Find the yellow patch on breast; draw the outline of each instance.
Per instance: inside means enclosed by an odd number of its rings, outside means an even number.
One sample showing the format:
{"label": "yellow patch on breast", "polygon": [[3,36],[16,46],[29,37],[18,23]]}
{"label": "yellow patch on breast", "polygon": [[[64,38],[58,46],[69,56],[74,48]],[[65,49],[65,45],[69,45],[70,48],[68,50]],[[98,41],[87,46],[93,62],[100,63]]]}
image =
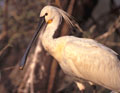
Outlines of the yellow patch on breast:
{"label": "yellow patch on breast", "polygon": [[65,44],[63,43],[59,44],[58,44],[55,49],[54,53],[54,57],[58,60],[61,60],[63,51],[65,50],[63,50],[65,46]]}

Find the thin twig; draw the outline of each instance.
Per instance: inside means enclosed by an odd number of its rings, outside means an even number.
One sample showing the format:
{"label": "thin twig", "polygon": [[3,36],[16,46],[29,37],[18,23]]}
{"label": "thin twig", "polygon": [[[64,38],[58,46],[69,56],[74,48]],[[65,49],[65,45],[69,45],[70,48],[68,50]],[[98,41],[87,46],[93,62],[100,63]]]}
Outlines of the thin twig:
{"label": "thin twig", "polygon": [[112,46],[116,46],[120,47],[120,43],[118,42],[112,42],[108,41],[104,43],[106,44],[104,45]]}
{"label": "thin twig", "polygon": [[5,71],[17,68],[17,66],[10,66],[12,67],[7,67],[0,70],[1,71]]}
{"label": "thin twig", "polygon": [[110,26],[108,31],[101,35],[96,38],[95,39],[99,41],[99,40],[107,38],[109,36],[116,31],[116,29],[120,27],[120,16],[119,16],[114,23]]}
{"label": "thin twig", "polygon": [[89,32],[92,33],[93,33],[96,27],[96,25],[92,25],[94,26],[91,26]]}
{"label": "thin twig", "polygon": [[7,44],[0,52],[0,57],[2,55],[9,46],[9,44]]}
{"label": "thin twig", "polygon": [[[42,51],[42,47],[41,46],[40,47],[41,43],[42,42],[38,41],[37,46],[36,46],[34,54],[32,55],[33,57],[33,59],[31,60],[28,59],[28,61],[31,61],[31,63],[28,67],[24,77],[23,81],[20,86],[18,91],[21,92],[21,91],[25,91],[25,93],[29,93],[28,92],[30,88],[30,93],[34,93],[34,84],[33,86],[34,82],[34,77],[35,73],[34,73],[36,65],[38,61],[37,62],[38,56],[38,54]],[[26,87],[23,89],[21,88]],[[25,82],[26,82],[26,83],[25,84]]]}

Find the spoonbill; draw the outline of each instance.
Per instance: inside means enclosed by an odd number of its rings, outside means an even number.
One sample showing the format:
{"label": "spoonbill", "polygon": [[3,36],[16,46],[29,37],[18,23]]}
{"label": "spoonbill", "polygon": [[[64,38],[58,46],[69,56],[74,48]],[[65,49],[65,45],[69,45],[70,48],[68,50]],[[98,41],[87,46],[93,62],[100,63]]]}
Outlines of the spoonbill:
{"label": "spoonbill", "polygon": [[73,36],[62,36],[57,38],[53,38],[53,37],[59,26],[61,24],[62,18],[66,21],[69,25],[74,27],[76,25],[70,20],[72,19],[69,14],[68,14],[64,11],[58,8],[53,6],[47,5],[41,11],[40,15],[40,19],[39,24],[37,30],[32,39],[24,55],[20,64],[20,69],[23,69],[24,66],[29,52],[33,42],[34,42],[40,30],[41,32],[41,41],[44,48],[47,52],[57,60],[64,73],[72,77],[79,88],[81,91],[83,87],[84,89],[83,83],[86,82],[90,82],[94,84],[97,84],[111,90],[116,92],[120,92],[120,55],[111,49],[103,45],[92,39],[84,38],[80,38]]}

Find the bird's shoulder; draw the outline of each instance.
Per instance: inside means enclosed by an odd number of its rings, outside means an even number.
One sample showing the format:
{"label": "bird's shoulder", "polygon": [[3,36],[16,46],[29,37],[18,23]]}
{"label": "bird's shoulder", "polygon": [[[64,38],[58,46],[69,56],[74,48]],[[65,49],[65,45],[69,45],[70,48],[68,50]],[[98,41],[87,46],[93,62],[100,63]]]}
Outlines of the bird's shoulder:
{"label": "bird's shoulder", "polygon": [[87,50],[88,48],[88,50],[92,50],[93,52],[93,49],[97,50],[101,49],[102,50],[107,51],[113,54],[118,55],[117,53],[110,48],[92,39],[84,38],[74,38],[74,39],[67,42],[65,46],[66,46],[66,50],[68,48],[73,48],[77,49],[84,48]]}
{"label": "bird's shoulder", "polygon": [[[70,51],[70,50],[73,50],[73,51],[84,51],[85,52],[89,50],[93,50],[93,49],[99,49],[100,47],[99,44],[97,42],[91,39],[86,39],[86,38],[74,38],[70,40],[66,43],[65,48],[64,48],[66,52],[67,50]],[[84,49],[86,49],[84,50]],[[85,51],[85,50],[87,50]]]}
{"label": "bird's shoulder", "polygon": [[108,55],[111,56],[118,57],[116,58],[120,60],[120,58],[119,54],[118,54],[110,48],[100,43],[99,43],[96,41],[92,39],[82,38],[77,38],[73,39],[67,42],[64,49],[65,54],[71,53],[70,54],[72,53],[73,55],[73,53],[77,55],[78,55],[79,52],[79,56],[81,54],[88,54],[86,55],[90,54],[99,55],[103,55],[104,54],[108,56]]}

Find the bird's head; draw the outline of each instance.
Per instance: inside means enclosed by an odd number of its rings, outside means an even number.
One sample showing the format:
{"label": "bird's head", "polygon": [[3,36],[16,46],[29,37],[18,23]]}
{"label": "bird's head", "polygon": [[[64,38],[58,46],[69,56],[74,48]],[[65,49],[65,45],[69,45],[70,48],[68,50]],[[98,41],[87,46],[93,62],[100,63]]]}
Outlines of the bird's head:
{"label": "bird's head", "polygon": [[[41,11],[40,15],[40,19],[43,18],[45,19],[45,23],[47,23],[47,25],[51,23],[53,23],[52,26],[54,24],[57,28],[56,24],[60,24],[62,20],[61,21],[62,17],[68,25],[72,28],[78,29],[81,33],[83,33],[81,28],[80,28],[78,24],[71,15],[70,15],[66,12],[59,8],[52,6],[48,5],[44,7]],[[59,23],[56,23],[57,22]]]}
{"label": "bird's head", "polygon": [[62,16],[69,25],[70,23],[70,26],[74,27],[77,23],[74,21],[70,21],[73,19],[69,14],[62,10],[56,7],[48,5],[49,6],[46,6],[41,10],[39,23],[36,31],[35,34],[34,34],[32,39],[27,48],[27,50],[26,50],[24,55],[20,64],[20,69],[24,69],[23,68],[26,62],[27,57],[33,42],[35,41],[36,37],[37,37],[40,30],[43,31],[43,30],[46,26],[47,25],[57,27],[61,22]]}
{"label": "bird's head", "polygon": [[44,31],[43,30],[46,26],[50,24],[54,26],[55,26],[56,22],[56,20],[60,22],[58,23],[61,23],[59,19],[62,19],[59,17],[61,17],[59,13],[59,12],[56,7],[52,6],[45,6],[41,11],[38,26],[34,35],[33,36],[33,37],[26,50],[24,55],[20,64],[20,69],[24,69],[23,68],[26,62],[28,54],[33,43],[37,37],[40,31]]}
{"label": "bird's head", "polygon": [[[58,10],[59,9],[53,6],[48,6],[50,5],[46,6],[41,10],[40,14],[40,18],[44,17],[46,23],[49,24],[51,23],[56,19],[54,18],[60,19],[61,16]],[[60,18],[58,18],[58,17],[59,17]]]}

